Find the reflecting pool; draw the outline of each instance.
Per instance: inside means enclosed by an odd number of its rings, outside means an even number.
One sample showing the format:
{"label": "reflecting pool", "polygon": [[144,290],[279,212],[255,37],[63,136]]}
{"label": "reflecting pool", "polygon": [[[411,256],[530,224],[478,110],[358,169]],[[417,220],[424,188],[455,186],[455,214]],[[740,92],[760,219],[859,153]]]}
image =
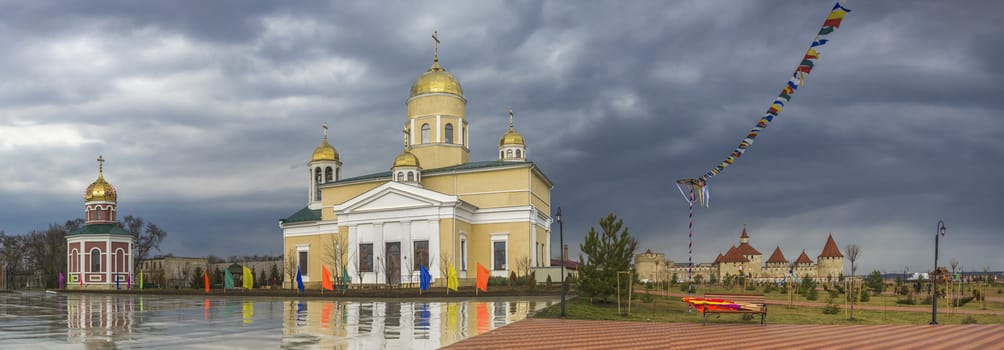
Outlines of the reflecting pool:
{"label": "reflecting pool", "polygon": [[3,348],[150,348],[223,349],[227,348],[422,349],[438,348],[524,318],[530,313],[544,308],[557,301],[550,298],[522,298],[518,300],[442,300],[372,301],[311,298],[305,299],[229,296],[168,296],[113,294],[57,294],[39,293],[0,293],[0,343]]}

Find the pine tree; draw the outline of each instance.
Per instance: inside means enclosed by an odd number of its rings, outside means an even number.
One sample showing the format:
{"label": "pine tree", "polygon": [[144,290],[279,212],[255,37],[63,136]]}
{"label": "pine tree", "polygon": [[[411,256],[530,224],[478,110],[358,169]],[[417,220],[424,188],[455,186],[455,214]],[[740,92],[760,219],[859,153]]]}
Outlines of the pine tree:
{"label": "pine tree", "polygon": [[[596,297],[606,302],[608,297],[616,293],[618,273],[620,271],[629,271],[637,244],[636,240],[630,236],[628,228],[623,226],[623,221],[617,218],[615,214],[611,213],[600,220],[601,233],[597,233],[595,228],[591,228],[584,243],[580,245],[580,251],[588,257],[584,260],[580,255],[579,278],[579,290],[586,296],[592,298]],[[627,283],[621,282],[621,293],[627,293]],[[632,270],[631,279],[634,280],[635,276]]]}

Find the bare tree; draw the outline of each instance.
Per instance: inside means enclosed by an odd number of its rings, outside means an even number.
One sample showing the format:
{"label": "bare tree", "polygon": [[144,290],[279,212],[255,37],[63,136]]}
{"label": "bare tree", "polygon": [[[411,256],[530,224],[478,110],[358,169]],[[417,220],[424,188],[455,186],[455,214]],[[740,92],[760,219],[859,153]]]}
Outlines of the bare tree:
{"label": "bare tree", "polygon": [[851,263],[851,275],[852,277],[856,275],[856,269],[857,267],[856,262],[860,252],[860,247],[856,244],[848,244],[846,247],[847,256]]}
{"label": "bare tree", "polygon": [[448,277],[449,267],[453,266],[454,262],[452,256],[448,253],[443,252],[441,256],[439,262],[440,260],[440,265],[441,279],[444,283],[443,284],[444,287],[448,287]]}
{"label": "bare tree", "polygon": [[291,290],[297,287],[296,284],[296,279],[298,271],[296,252],[296,248],[289,248],[287,251],[286,256],[284,260],[284,266],[285,274],[290,278],[286,279],[290,282],[290,288]]}
{"label": "bare tree", "polygon": [[342,275],[343,271],[342,267],[346,264],[348,249],[348,244],[347,240],[342,240],[338,234],[331,234],[330,239],[326,240],[322,246],[322,253],[321,258],[324,263],[329,264],[334,268],[333,272],[337,279],[336,284],[340,286],[342,285],[342,278],[338,277]]}
{"label": "bare tree", "polygon": [[133,271],[138,271],[139,263],[149,258],[153,251],[160,251],[159,244],[167,237],[167,232],[152,223],[147,223],[140,217],[136,217],[128,214],[118,225],[130,232],[136,239],[132,252],[134,264]]}

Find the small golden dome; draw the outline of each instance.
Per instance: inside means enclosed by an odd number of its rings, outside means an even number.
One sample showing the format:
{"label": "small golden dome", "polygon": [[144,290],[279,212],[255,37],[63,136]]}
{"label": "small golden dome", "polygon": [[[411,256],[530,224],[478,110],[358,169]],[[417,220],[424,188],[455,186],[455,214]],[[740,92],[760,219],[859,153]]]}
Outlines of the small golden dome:
{"label": "small golden dome", "polygon": [[85,192],[85,202],[96,201],[102,201],[115,202],[117,199],[117,194],[115,188],[104,179],[103,175],[100,171],[98,178],[91,184],[87,188]]}
{"label": "small golden dome", "polygon": [[415,81],[411,89],[409,98],[428,93],[448,93],[456,95],[460,97],[464,97],[462,89],[458,80],[435,61],[432,66]]}
{"label": "small golden dome", "polygon": [[329,144],[326,137],[325,137],[320,145],[316,147],[312,155],[311,161],[339,161],[340,159],[339,155],[337,151],[333,146]]}
{"label": "small golden dome", "polygon": [[420,168],[419,161],[417,157],[408,150],[405,150],[395,158],[392,168],[403,167],[413,167]]}
{"label": "small golden dome", "polygon": [[507,145],[521,145],[525,146],[524,140],[522,136],[517,132],[514,129],[510,128],[508,132],[501,137],[499,144],[500,146]]}

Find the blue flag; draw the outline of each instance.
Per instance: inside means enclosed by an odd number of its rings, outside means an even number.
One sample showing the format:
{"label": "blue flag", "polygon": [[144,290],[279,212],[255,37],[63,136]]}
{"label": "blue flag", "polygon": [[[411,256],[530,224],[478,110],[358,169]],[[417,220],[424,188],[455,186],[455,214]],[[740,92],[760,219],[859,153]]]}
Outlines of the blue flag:
{"label": "blue flag", "polygon": [[424,265],[420,265],[420,289],[424,291],[428,290],[430,285],[432,276]]}
{"label": "blue flag", "polygon": [[302,280],[302,276],[300,272],[299,268],[297,268],[297,273],[296,278],[297,286],[300,292],[304,292],[305,288]]}

